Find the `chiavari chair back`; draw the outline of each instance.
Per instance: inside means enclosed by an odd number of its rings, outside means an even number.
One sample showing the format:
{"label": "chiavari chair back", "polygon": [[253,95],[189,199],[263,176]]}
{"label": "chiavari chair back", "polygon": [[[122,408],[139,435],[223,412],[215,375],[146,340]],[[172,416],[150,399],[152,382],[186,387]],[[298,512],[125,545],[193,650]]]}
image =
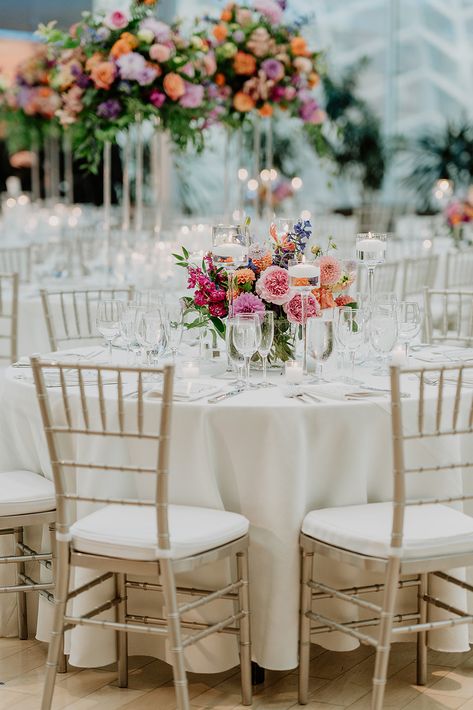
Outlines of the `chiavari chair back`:
{"label": "chiavari chair back", "polygon": [[[433,579],[442,579],[450,590],[457,588],[473,592],[473,587],[453,573],[457,568],[473,564],[473,519],[461,511],[461,506],[473,497],[469,490],[462,487],[462,476],[473,472],[473,457],[469,454],[473,440],[473,363],[404,368],[391,367],[391,408],[393,463],[393,501],[314,510],[305,517],[301,532],[302,565],[299,700],[303,705],[307,702],[310,641],[311,635],[339,631],[376,648],[371,710],[382,710],[391,642],[401,634],[411,632],[417,633],[417,683],[425,686],[427,670],[427,632],[473,623],[473,615],[451,603],[451,598],[432,594]],[[315,578],[312,568],[314,553],[382,576],[383,582],[339,590]],[[350,603],[358,610],[368,612],[361,618],[357,614],[353,620],[331,618],[323,601],[331,598]],[[399,591],[411,587],[417,590],[417,602],[414,609],[397,612],[396,603]],[[403,398],[401,383],[413,379],[418,381],[417,398]],[[377,603],[368,596],[382,591],[382,601]],[[366,628],[379,626],[378,635],[367,633]],[[431,613],[434,609],[443,611],[442,618]],[[429,441],[435,450],[434,458],[428,449]],[[312,607],[322,601],[322,606]]]}
{"label": "chiavari chair back", "polygon": [[426,256],[406,258],[403,262],[403,270],[401,294],[401,300],[411,297],[420,295],[425,287],[434,288],[439,259],[438,255],[431,254]]}
{"label": "chiavari chair back", "polygon": [[48,335],[51,351],[57,351],[64,345],[71,345],[78,343],[97,342],[100,338],[95,327],[95,316],[98,302],[103,299],[131,301],[135,289],[131,286],[126,288],[72,289],[41,289],[40,294]]}
{"label": "chiavari chair back", "polygon": [[[374,287],[376,292],[389,293],[396,292],[397,288],[400,265],[400,261],[388,261],[377,266],[374,272]],[[357,289],[362,293],[367,292],[368,288],[367,277],[367,271],[365,267],[359,266],[357,276]]]}
{"label": "chiavari chair back", "polygon": [[[53,695],[60,636],[63,630],[79,626],[117,631],[119,687],[126,687],[128,681],[127,636],[128,632],[147,633],[170,638],[178,709],[189,710],[189,704],[184,659],[185,648],[214,633],[227,632],[240,637],[243,703],[251,705],[251,663],[247,573],[248,521],[239,514],[213,509],[169,504],[169,462],[173,389],[173,365],[153,368],[44,361],[33,356],[31,362],[56,491],[58,568],[54,627],[50,643],[42,710],[50,710]],[[175,575],[227,557],[236,557],[237,578],[220,589],[207,590],[176,586]],[[127,598],[131,588],[163,595],[165,611],[160,616],[158,604],[154,616],[128,612]],[[187,617],[189,613],[216,599],[232,600],[233,612],[216,622],[201,623]],[[85,612],[74,607],[74,599],[100,585],[109,600]],[[70,581],[76,566],[95,570],[98,576],[84,585],[74,588]],[[158,378],[153,403],[145,398],[147,377]],[[100,615],[107,610],[115,611],[115,621],[105,620]],[[191,597],[191,601],[179,604],[177,594]]]}
{"label": "chiavari chair back", "polygon": [[471,346],[473,342],[473,290],[464,290],[446,289],[438,290],[425,288],[424,293],[424,326],[426,343],[450,343],[454,345]]}
{"label": "chiavari chair back", "polygon": [[31,247],[29,246],[7,247],[0,247],[0,272],[7,273],[17,273],[20,283],[27,283],[31,281],[32,271],[32,266]]}
{"label": "chiavari chair back", "polygon": [[4,364],[9,364],[16,361],[18,357],[18,315],[19,277],[17,273],[0,273],[0,361]]}
{"label": "chiavari chair back", "polygon": [[446,289],[452,288],[469,287],[473,287],[473,248],[462,250],[458,250],[454,252],[449,252],[446,257],[445,286]]}

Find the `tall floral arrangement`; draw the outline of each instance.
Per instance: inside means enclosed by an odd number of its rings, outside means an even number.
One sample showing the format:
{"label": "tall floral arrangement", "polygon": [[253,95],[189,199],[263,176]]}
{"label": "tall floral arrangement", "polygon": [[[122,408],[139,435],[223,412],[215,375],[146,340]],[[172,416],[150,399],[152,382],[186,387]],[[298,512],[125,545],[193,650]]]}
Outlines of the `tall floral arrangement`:
{"label": "tall floral arrangement", "polygon": [[58,115],[62,124],[71,126],[76,154],[93,169],[97,168],[101,144],[106,141],[113,141],[119,131],[136,122],[137,117],[159,119],[160,127],[168,131],[174,143],[182,147],[191,142],[201,149],[203,143],[202,129],[205,125],[211,100],[208,89],[216,68],[208,44],[198,33],[186,38],[180,33],[178,25],[171,26],[157,19],[152,12],[152,2],[135,2],[130,11],[116,10],[104,15],[83,13],[82,20],[63,33],[57,30],[54,23],[41,27],[40,31],[50,44],[61,48],[59,59],[53,80],[62,100]]}
{"label": "tall floral arrangement", "polygon": [[462,242],[467,243],[471,243],[473,234],[465,235],[465,226],[469,226],[473,225],[473,203],[469,198],[464,200],[455,200],[448,205],[445,210],[445,218],[451,234],[457,246]]}
{"label": "tall floral arrangement", "polygon": [[215,57],[216,67],[214,92],[220,103],[221,121],[235,128],[250,115],[256,113],[264,117],[271,116],[277,107],[305,123],[321,126],[326,116],[313,91],[319,83],[319,70],[320,54],[309,47],[301,33],[299,23],[287,24],[284,15],[285,2],[281,0],[255,0],[253,6],[229,2],[218,17],[205,17],[208,39]]}
{"label": "tall floral arrangement", "polygon": [[[299,220],[288,233],[279,238],[273,229],[267,244],[253,243],[249,249],[249,260],[247,265],[236,270],[233,285],[233,306],[235,315],[243,313],[263,313],[268,310],[273,312],[276,326],[273,347],[270,359],[284,361],[295,357],[291,326],[302,324],[302,305],[300,293],[294,293],[290,286],[288,268],[289,260],[303,256],[311,235],[311,225],[309,221]],[[178,265],[186,269],[188,274],[188,288],[194,291],[193,295],[185,298],[188,312],[195,312],[196,318],[192,326],[212,325],[222,336],[225,332],[225,319],[228,315],[228,294],[230,286],[226,271],[214,264],[211,254],[205,255],[200,264],[194,263],[188,251],[184,248],[181,254],[174,254]],[[355,280],[356,264],[351,262],[343,263],[332,255],[335,244],[330,240],[327,250],[323,251],[319,246],[312,249],[320,266],[321,286],[308,294],[305,311],[307,318],[320,316],[323,309],[348,305],[355,300],[347,292]]]}

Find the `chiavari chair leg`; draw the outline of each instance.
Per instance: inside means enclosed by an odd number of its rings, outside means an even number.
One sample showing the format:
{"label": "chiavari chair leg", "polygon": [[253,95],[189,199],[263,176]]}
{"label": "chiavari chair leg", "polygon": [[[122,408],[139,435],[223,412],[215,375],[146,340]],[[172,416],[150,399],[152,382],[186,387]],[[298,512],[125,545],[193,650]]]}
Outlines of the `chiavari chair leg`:
{"label": "chiavari chair leg", "polygon": [[187,680],[185,668],[184,652],[182,644],[180,618],[178,606],[174,573],[172,566],[172,561],[166,559],[160,562],[163,589],[166,608],[166,618],[168,626],[169,640],[171,648],[174,683],[177,706],[178,710],[190,710]]}
{"label": "chiavari chair leg", "polygon": [[[56,580],[57,566],[57,550],[56,545],[55,526],[51,525],[49,529],[50,535],[50,540],[52,555],[52,565],[53,579]],[[60,674],[66,674],[68,669],[67,664],[67,657],[64,651],[64,634],[62,634],[61,639],[61,649],[59,658],[58,662],[57,671]]]}
{"label": "chiavari chair leg", "polygon": [[[419,631],[417,635],[417,685],[426,685],[427,673],[427,631]],[[424,595],[428,593],[428,574],[420,574],[420,585],[418,589],[418,603],[419,623],[423,624],[427,622],[428,603],[423,599]]]}
{"label": "chiavari chair leg", "polygon": [[400,562],[399,558],[395,557],[390,559],[388,564],[384,594],[383,605],[381,614],[379,638],[377,646],[374,677],[373,678],[373,690],[371,710],[383,710],[383,704],[390,650],[392,625],[393,625],[393,617],[399,577]]}
{"label": "chiavari chair leg", "polygon": [[[126,632],[121,631],[117,631],[117,645],[118,667],[118,686],[125,689],[128,685],[128,637]],[[127,599],[126,578],[126,574],[115,574],[116,586],[116,593],[121,600],[117,608],[117,622],[124,624],[126,621],[127,607]]]}
{"label": "chiavari chair leg", "polygon": [[313,553],[309,553],[303,550],[301,556],[301,577],[300,626],[299,649],[298,703],[304,706],[308,701],[309,674],[310,656],[310,634],[311,622],[306,613],[311,610],[311,606],[312,594],[311,589],[308,585],[312,573]]}
{"label": "chiavari chair leg", "polygon": [[246,706],[251,705],[252,701],[251,658],[250,614],[249,596],[248,575],[248,553],[246,550],[237,554],[237,570],[238,580],[244,583],[238,590],[239,600],[239,609],[244,615],[240,620],[239,644],[240,648],[240,663],[242,704]]}
{"label": "chiavari chair leg", "polygon": [[[26,592],[17,592],[18,628],[19,626],[19,638],[23,640],[28,638],[27,602],[26,596]],[[23,552],[19,545],[23,544],[24,532],[23,528],[17,528],[14,533],[15,543],[15,554],[19,555],[23,555]],[[21,580],[20,576],[25,574],[25,563],[17,563],[17,584],[24,584],[24,581]]]}
{"label": "chiavari chair leg", "polygon": [[70,568],[69,561],[69,544],[65,541],[61,541],[57,546],[57,557],[56,576],[53,624],[49,646],[47,659],[45,680],[42,699],[41,710],[50,710],[52,701],[57,670],[63,648],[62,644],[64,627],[64,618],[68,596]]}

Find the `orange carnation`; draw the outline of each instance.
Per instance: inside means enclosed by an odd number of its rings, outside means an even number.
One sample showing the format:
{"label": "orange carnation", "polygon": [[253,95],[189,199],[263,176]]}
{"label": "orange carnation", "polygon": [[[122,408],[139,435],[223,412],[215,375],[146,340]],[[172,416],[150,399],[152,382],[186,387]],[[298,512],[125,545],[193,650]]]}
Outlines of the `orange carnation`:
{"label": "orange carnation", "polygon": [[240,51],[238,51],[235,56],[234,61],[234,68],[236,73],[242,75],[247,75],[249,76],[254,74],[256,70],[256,60],[254,56],[250,54]]}
{"label": "orange carnation", "polygon": [[309,54],[306,41],[303,37],[297,36],[291,40],[290,47],[293,55],[300,56],[306,56]]}
{"label": "orange carnation", "polygon": [[246,112],[251,111],[255,107],[255,103],[253,99],[247,94],[241,91],[240,91],[235,94],[233,101],[233,105],[236,110],[240,112]]}
{"label": "orange carnation", "polygon": [[137,37],[136,36],[129,32],[124,32],[120,35],[120,39],[125,41],[129,44],[132,49],[134,49],[139,46],[139,41]]}
{"label": "orange carnation", "polygon": [[109,89],[115,78],[116,72],[114,64],[110,62],[100,62],[99,64],[95,65],[91,72],[91,76],[96,88]]}
{"label": "orange carnation", "polygon": [[273,112],[273,108],[269,103],[265,103],[259,110],[259,112],[260,116],[264,117],[268,117],[272,116]]}
{"label": "orange carnation", "polygon": [[245,269],[240,269],[236,270],[236,276],[237,284],[242,285],[251,282],[255,281],[256,276],[253,270],[248,268],[243,268]]}
{"label": "orange carnation", "polygon": [[225,85],[226,79],[225,80],[225,75],[221,73],[217,73],[215,76],[215,82],[218,86],[222,86]]}
{"label": "orange carnation", "polygon": [[122,55],[130,53],[133,49],[129,43],[126,39],[119,39],[113,45],[110,52],[111,56],[117,59]]}
{"label": "orange carnation", "polygon": [[163,87],[166,94],[174,101],[176,101],[184,95],[185,91],[185,85],[184,81],[181,76],[175,73],[171,72],[164,77],[163,83]]}
{"label": "orange carnation", "polygon": [[263,271],[271,266],[273,262],[273,258],[272,254],[269,250],[264,256],[259,259],[253,259],[253,263],[259,271]]}
{"label": "orange carnation", "polygon": [[226,39],[228,34],[228,30],[226,26],[222,24],[218,24],[220,25],[216,25],[213,29],[213,34],[217,42],[222,42]]}

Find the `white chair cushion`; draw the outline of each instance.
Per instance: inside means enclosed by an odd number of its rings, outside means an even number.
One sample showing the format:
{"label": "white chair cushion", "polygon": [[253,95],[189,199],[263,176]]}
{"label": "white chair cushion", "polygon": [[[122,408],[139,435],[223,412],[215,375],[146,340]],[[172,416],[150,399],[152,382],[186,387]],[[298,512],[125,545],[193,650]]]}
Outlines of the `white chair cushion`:
{"label": "white chair cushion", "polygon": [[[369,556],[386,558],[389,554],[393,505],[389,502],[315,510],[307,514],[302,525],[302,532],[308,536],[334,546]],[[406,507],[402,553],[403,558],[411,558],[447,555],[457,552],[473,552],[473,518],[449,507],[438,504]]]}
{"label": "white chair cushion", "polygon": [[55,510],[56,506],[54,486],[52,482],[39,474],[24,470],[0,472],[0,516],[17,515],[48,511]]}
{"label": "white chair cushion", "polygon": [[[156,520],[156,512],[154,507],[115,505],[107,506],[77,521],[71,528],[74,549],[78,551],[105,556],[139,560],[159,559],[160,555],[157,549]],[[249,521],[239,514],[207,508],[173,505],[169,505],[168,512],[172,558],[177,559],[200,553],[220,546],[242,537],[249,531]]]}

